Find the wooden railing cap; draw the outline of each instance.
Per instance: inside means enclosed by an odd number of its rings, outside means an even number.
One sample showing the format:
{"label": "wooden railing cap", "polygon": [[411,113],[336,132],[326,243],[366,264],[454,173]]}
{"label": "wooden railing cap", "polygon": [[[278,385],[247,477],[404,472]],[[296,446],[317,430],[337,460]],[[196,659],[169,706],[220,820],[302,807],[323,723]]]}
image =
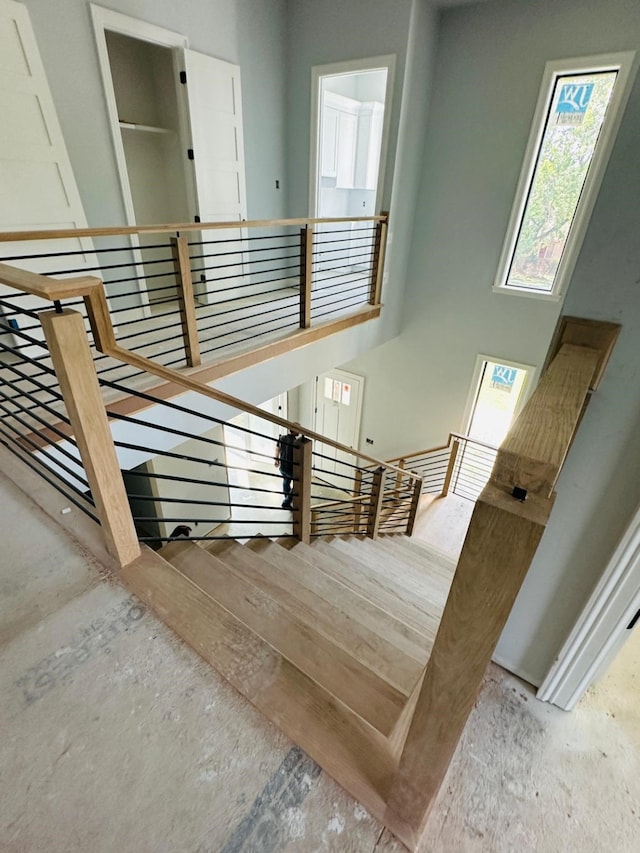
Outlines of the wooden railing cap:
{"label": "wooden railing cap", "polygon": [[21,291],[52,301],[79,296],[83,296],[98,288],[102,288],[103,284],[100,278],[92,276],[84,276],[62,279],[54,279],[43,275],[0,263],[0,283],[7,285]]}

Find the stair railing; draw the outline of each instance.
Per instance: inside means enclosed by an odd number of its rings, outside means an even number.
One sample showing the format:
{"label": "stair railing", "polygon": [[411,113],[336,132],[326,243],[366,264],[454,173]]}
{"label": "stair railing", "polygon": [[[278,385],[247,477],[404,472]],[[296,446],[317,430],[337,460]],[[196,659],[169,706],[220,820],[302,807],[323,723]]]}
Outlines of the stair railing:
{"label": "stair railing", "polygon": [[495,446],[463,434],[453,432],[449,434],[447,444],[387,459],[387,463],[418,474],[423,479],[423,493],[444,497],[450,492],[466,499],[475,501],[490,478],[498,450]]}
{"label": "stair railing", "polygon": [[[67,415],[56,420],[49,412],[43,423],[29,431],[19,428],[13,442],[25,448],[22,432],[27,432],[27,441],[43,447],[58,444],[56,438],[72,436],[76,444],[71,454],[85,478],[79,488],[87,493],[105,530],[108,546],[123,566],[140,554],[136,530],[151,520],[144,515],[134,518],[130,510],[131,490],[126,488],[122,476],[122,451],[134,451],[131,442],[113,444],[112,427],[117,420],[129,419],[131,426],[159,431],[157,406],[178,393],[194,392],[199,396],[190,408],[191,413],[201,411],[209,400],[237,412],[245,412],[285,431],[297,425],[210,387],[192,374],[187,375],[122,347],[116,340],[101,279],[88,277],[57,280],[0,264],[0,282],[30,296],[54,302],[55,311],[28,310],[41,322],[48,351],[38,357],[38,364],[56,371]],[[308,543],[312,534],[311,502],[327,449],[343,465],[350,464],[354,481],[359,477],[360,496],[367,497],[366,534],[373,537],[390,528],[409,530],[415,513],[413,509],[420,486],[420,478],[332,440],[313,431],[297,427],[302,436],[296,449],[294,506],[290,534]],[[138,402],[127,379],[123,385],[95,373],[82,313],[61,306],[61,300],[83,298],[96,349],[117,363],[135,368],[148,382],[155,377],[157,393],[137,392]],[[167,524],[178,526],[192,519],[191,515],[170,514],[163,517],[164,529],[152,532],[150,538],[162,541],[172,536]],[[23,357],[32,346],[44,346],[33,329],[31,335],[4,322],[5,333],[23,340]],[[407,484],[401,499],[389,496],[384,480],[395,483],[400,476]],[[121,392],[105,413],[101,390]],[[368,482],[364,468],[372,463],[379,469]],[[143,406],[147,408],[134,425],[132,413]],[[193,431],[180,430],[181,437],[199,440]],[[314,460],[313,441],[323,444]],[[137,447],[154,448],[146,437]],[[222,519],[213,516],[207,520],[216,527]],[[134,491],[132,500],[140,502],[144,496]],[[186,461],[205,463],[206,456]],[[168,497],[164,505],[180,502]],[[211,506],[217,501],[204,500]],[[64,471],[57,471],[64,480]]]}
{"label": "stair railing", "polygon": [[[105,282],[108,310],[121,345],[171,367],[209,368],[208,381],[379,315],[387,223],[387,214],[370,217],[327,219],[294,219],[163,225],[14,232],[0,232],[0,262],[55,278],[97,276]],[[122,376],[122,367],[103,355],[97,359],[99,374]],[[68,301],[67,306],[83,312],[82,299]],[[12,295],[0,292],[4,300]]]}

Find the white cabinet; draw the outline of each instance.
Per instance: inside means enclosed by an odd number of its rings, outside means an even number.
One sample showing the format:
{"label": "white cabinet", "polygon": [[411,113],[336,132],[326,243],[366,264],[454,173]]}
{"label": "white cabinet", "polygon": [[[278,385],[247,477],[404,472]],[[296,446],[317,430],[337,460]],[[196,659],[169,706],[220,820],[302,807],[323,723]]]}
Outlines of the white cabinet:
{"label": "white cabinet", "polygon": [[336,188],[347,189],[354,187],[355,163],[357,144],[359,102],[347,97],[330,92],[325,92],[322,118],[321,159],[321,176],[336,179]]}
{"label": "white cabinet", "polygon": [[350,189],[354,187],[355,167],[355,161],[357,146],[358,118],[354,114],[341,111],[338,118],[337,149],[338,154],[337,161],[336,188]]}
{"label": "white cabinet", "polygon": [[384,104],[377,102],[363,102],[360,106],[358,117],[357,149],[355,159],[355,166],[354,187],[360,189],[375,190],[377,186],[381,149],[384,112]]}
{"label": "white cabinet", "polygon": [[380,156],[384,110],[384,104],[377,102],[364,102],[330,92],[325,92],[322,117],[321,156],[321,177],[335,179],[336,189],[376,189]]}
{"label": "white cabinet", "polygon": [[321,177],[336,178],[338,162],[338,134],[339,110],[325,105],[322,118],[321,161]]}

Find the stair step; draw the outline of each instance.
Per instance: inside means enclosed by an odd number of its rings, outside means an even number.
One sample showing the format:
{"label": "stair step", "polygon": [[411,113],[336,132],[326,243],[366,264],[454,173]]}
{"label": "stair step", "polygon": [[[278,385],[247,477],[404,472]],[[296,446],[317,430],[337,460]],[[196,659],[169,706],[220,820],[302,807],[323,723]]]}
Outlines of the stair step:
{"label": "stair step", "polygon": [[[263,539],[256,540],[249,546],[238,546],[225,552],[224,561],[234,561],[236,567],[248,572],[248,576],[294,613],[333,641],[408,697],[424,669],[426,658],[423,642],[408,654],[402,647],[406,645],[396,620],[318,569],[275,543]],[[400,635],[400,647],[394,646],[393,637]]]}
{"label": "stair step", "polygon": [[[332,597],[335,592],[337,583],[340,596],[340,604],[347,612],[352,613],[357,609],[359,621],[378,633],[394,646],[423,666],[427,658],[424,633],[408,625],[379,601],[374,601],[364,593],[354,588],[353,584],[345,583],[333,570],[335,560],[315,547],[296,541],[295,552],[296,558],[301,559],[309,569],[299,578],[312,589],[320,594],[327,585]],[[259,548],[257,544],[251,547]]]}
{"label": "stair step", "polygon": [[[330,542],[318,538],[311,547],[300,543],[293,549],[293,553],[299,553],[312,561],[315,553],[323,554],[325,558],[321,565],[322,570],[329,574],[360,595],[368,599],[425,638],[427,654],[433,644],[439,621],[431,613],[425,613],[402,587],[400,577],[396,575],[388,575],[371,569],[366,554],[358,555],[341,549],[341,539],[335,539]],[[358,540],[353,542],[357,546]]]}
{"label": "stair step", "polygon": [[439,580],[444,587],[449,588],[456,570],[457,561],[449,555],[426,546],[411,542],[407,537],[401,536],[388,539],[379,543],[397,555],[404,555],[408,562],[415,568],[427,573],[435,582]]}
{"label": "stair step", "polygon": [[[175,567],[209,597],[218,603],[260,637],[282,656],[345,704],[384,735],[390,734],[406,702],[406,696],[315,629],[307,625],[270,595],[223,561],[224,553],[218,558],[192,543],[175,541],[165,550]],[[247,555],[257,556],[247,549]]]}
{"label": "stair step", "polygon": [[456,558],[449,554],[432,546],[417,538],[411,538],[405,535],[395,536],[388,541],[393,545],[415,555],[424,565],[440,567],[441,571],[448,573],[453,573],[457,564]]}
{"label": "stair step", "polygon": [[382,821],[388,785],[397,765],[398,758],[389,741],[265,643],[223,607],[199,589],[155,552],[144,547],[142,556],[118,572],[121,581],[209,663],[237,690],[342,785],[358,797],[368,811]]}
{"label": "stair step", "polygon": [[342,539],[334,543],[335,547],[354,555],[367,562],[372,571],[386,577],[393,576],[401,587],[406,590],[410,599],[427,608],[434,606],[440,615],[446,601],[453,576],[453,568],[444,569],[436,560],[422,562],[420,558],[412,552],[397,546],[391,541],[364,540],[363,542],[354,542],[347,539]]}

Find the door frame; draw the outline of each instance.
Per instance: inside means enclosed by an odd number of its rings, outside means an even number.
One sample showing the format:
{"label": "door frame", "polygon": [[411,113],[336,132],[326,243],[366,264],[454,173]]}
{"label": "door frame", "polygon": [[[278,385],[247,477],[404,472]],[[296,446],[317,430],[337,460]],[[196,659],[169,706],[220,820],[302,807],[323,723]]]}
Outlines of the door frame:
{"label": "door frame", "polygon": [[313,416],[312,420],[314,432],[318,432],[317,425],[318,393],[319,378],[328,374],[336,374],[340,377],[344,377],[344,381],[348,382],[353,386],[353,380],[357,380],[360,385],[360,391],[356,405],[355,421],[356,425],[355,444],[351,449],[359,450],[362,414],[363,396],[365,377],[360,375],[354,374],[339,368],[324,371],[313,379]]}
{"label": "door frame", "polygon": [[335,76],[357,72],[387,69],[387,76],[385,98],[385,106],[377,187],[376,192],[375,209],[378,213],[382,201],[388,149],[393,90],[394,86],[396,58],[394,54],[378,56],[314,66],[311,69],[311,116],[310,139],[309,200],[309,213],[311,217],[317,217],[317,196],[318,174],[320,166],[320,143],[322,123],[319,111],[320,103],[320,78],[327,76]]}
{"label": "door frame", "polygon": [[[119,124],[119,118],[105,32],[110,31],[172,49],[174,56],[174,71],[176,48],[185,49],[189,46],[188,38],[180,34],[95,4],[90,4],[91,13],[100,69],[120,183],[125,210],[126,224],[130,226],[136,226],[135,214],[123,144]],[[186,139],[186,117],[181,97],[178,102],[181,143]],[[185,180],[188,200],[191,206],[193,193],[188,174],[185,169]]]}
{"label": "door frame", "polygon": [[538,699],[552,703],[567,711],[573,709],[593,681],[606,670],[628,637],[627,632],[633,618],[640,608],[640,509],[638,509],[613,554],[598,584],[582,611],[569,636],[536,694]]}
{"label": "door frame", "polygon": [[497,356],[480,353],[476,356],[470,387],[465,406],[460,428],[462,435],[467,435],[475,409],[476,404],[483,373],[483,363],[489,362],[519,369],[525,370],[526,374],[520,398],[514,410],[513,419],[517,417],[533,391],[537,382],[538,368],[534,365],[517,362],[512,359],[507,359]]}

